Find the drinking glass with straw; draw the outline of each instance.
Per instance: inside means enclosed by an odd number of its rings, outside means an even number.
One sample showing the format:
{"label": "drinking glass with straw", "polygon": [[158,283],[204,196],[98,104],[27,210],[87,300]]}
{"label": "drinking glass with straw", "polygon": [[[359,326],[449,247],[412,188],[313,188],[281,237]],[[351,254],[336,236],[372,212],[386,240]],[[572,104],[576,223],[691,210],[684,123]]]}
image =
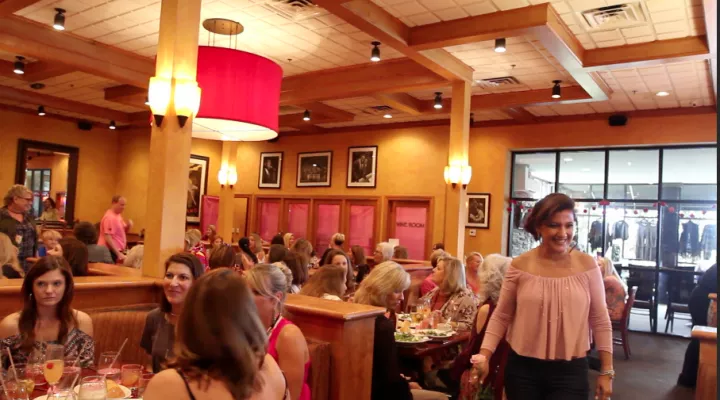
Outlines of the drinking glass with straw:
{"label": "drinking glass with straw", "polygon": [[[115,368],[114,366],[122,351],[128,339],[126,337],[119,349],[115,354],[108,352],[102,354],[98,371],[99,374],[107,378],[112,377],[108,379],[116,378],[112,380],[117,381],[120,376],[121,368]],[[107,363],[107,361],[112,356],[110,363]]]}

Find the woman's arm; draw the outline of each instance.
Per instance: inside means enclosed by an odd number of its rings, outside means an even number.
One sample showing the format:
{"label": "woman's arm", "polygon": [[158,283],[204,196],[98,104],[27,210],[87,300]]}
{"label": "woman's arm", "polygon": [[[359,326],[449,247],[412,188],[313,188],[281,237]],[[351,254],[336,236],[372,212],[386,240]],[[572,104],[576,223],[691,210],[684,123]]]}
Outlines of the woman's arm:
{"label": "woman's arm", "polygon": [[278,365],[285,375],[292,399],[295,400],[299,399],[305,382],[305,365],[309,359],[309,353],[306,340],[298,327],[294,325],[286,325],[280,332],[277,343],[277,352],[279,356]]}
{"label": "woman's arm", "polygon": [[488,360],[497,347],[499,343],[505,336],[508,327],[514,318],[516,305],[517,287],[520,271],[511,266],[506,273],[502,286],[500,295],[497,306],[489,320],[481,347],[480,353],[486,356]]}
{"label": "woman's arm", "polygon": [[81,311],[77,311],[76,317],[78,324],[78,329],[87,334],[88,336],[93,337],[93,325],[92,320],[89,315]]}
{"label": "woman's arm", "polygon": [[610,367],[612,367],[612,354],[613,350],[612,335],[612,329],[606,302],[604,286],[600,270],[596,268],[590,271],[589,282],[590,300],[589,321],[595,341],[596,347],[599,352],[607,352],[610,354],[609,361]]}
{"label": "woman's arm", "polygon": [[489,311],[489,305],[485,304],[478,309],[477,319],[475,328],[477,333],[481,332],[485,325],[486,324]]}

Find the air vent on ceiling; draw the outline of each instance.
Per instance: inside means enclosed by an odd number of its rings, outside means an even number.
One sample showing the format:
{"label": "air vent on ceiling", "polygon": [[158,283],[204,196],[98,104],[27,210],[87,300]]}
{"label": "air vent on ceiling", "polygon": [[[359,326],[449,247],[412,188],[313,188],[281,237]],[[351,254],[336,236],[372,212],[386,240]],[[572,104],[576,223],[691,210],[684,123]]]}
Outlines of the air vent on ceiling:
{"label": "air vent on ceiling", "polygon": [[388,111],[394,110],[392,108],[386,105],[379,105],[381,106],[376,106],[370,107],[362,111],[364,112],[364,113],[372,115],[382,115],[386,114],[387,110]]}
{"label": "air vent on ceiling", "polygon": [[519,81],[515,77],[509,76],[501,77],[492,78],[477,80],[475,80],[476,86],[487,88],[496,88],[502,86],[507,86],[519,84]]}
{"label": "air vent on ceiling", "polygon": [[299,21],[317,16],[323,13],[325,10],[314,4],[312,0],[266,0],[265,7],[272,11],[279,13],[282,16],[294,21]]}
{"label": "air vent on ceiling", "polygon": [[609,30],[628,27],[635,26],[647,23],[647,18],[640,2],[635,2],[604,7],[583,11],[582,15],[587,28],[593,30]]}

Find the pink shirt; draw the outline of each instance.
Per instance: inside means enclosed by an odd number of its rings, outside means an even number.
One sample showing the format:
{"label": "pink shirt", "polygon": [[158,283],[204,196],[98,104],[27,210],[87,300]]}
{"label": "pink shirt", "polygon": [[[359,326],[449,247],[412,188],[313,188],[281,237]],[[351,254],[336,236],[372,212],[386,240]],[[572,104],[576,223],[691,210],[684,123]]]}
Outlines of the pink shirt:
{"label": "pink shirt", "polygon": [[422,281],[420,288],[420,297],[424,296],[437,286],[437,285],[432,279],[432,274],[431,274]]}
{"label": "pink shirt", "polygon": [[514,268],[511,264],[506,273],[497,307],[490,319],[483,343],[480,347],[494,352],[500,340],[504,337],[515,352],[522,356],[546,360],[568,360],[585,357],[590,347],[590,329],[592,329],[598,350],[612,352],[612,329],[605,301],[605,291],[600,270],[596,268],[567,277],[557,278],[541,277]]}
{"label": "pink shirt", "polygon": [[[268,354],[271,355],[279,364],[279,355],[276,348],[277,342],[280,332],[285,325],[292,325],[292,322],[282,317],[280,317],[273,328],[268,339]],[[299,400],[311,400],[311,392],[308,383],[308,378],[311,364],[310,360],[304,366],[305,370],[304,381]]]}
{"label": "pink shirt", "polygon": [[98,245],[107,246],[104,234],[108,234],[111,236],[113,243],[118,251],[123,251],[126,247],[126,234],[125,230],[127,226],[123,220],[121,214],[118,214],[109,209],[107,210],[102,219],[100,225],[100,229],[98,241]]}

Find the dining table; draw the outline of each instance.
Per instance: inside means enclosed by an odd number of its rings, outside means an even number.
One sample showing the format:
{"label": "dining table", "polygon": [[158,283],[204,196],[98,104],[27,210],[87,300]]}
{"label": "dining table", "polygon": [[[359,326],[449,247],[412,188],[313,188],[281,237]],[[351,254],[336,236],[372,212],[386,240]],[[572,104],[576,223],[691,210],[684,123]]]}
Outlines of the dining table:
{"label": "dining table", "polygon": [[458,348],[468,343],[471,336],[469,331],[459,332],[448,338],[438,339],[431,339],[430,341],[415,344],[407,343],[397,344],[398,356],[403,374],[415,381],[420,382],[424,382],[424,374],[423,365],[425,357],[436,358],[441,358],[445,352]]}

